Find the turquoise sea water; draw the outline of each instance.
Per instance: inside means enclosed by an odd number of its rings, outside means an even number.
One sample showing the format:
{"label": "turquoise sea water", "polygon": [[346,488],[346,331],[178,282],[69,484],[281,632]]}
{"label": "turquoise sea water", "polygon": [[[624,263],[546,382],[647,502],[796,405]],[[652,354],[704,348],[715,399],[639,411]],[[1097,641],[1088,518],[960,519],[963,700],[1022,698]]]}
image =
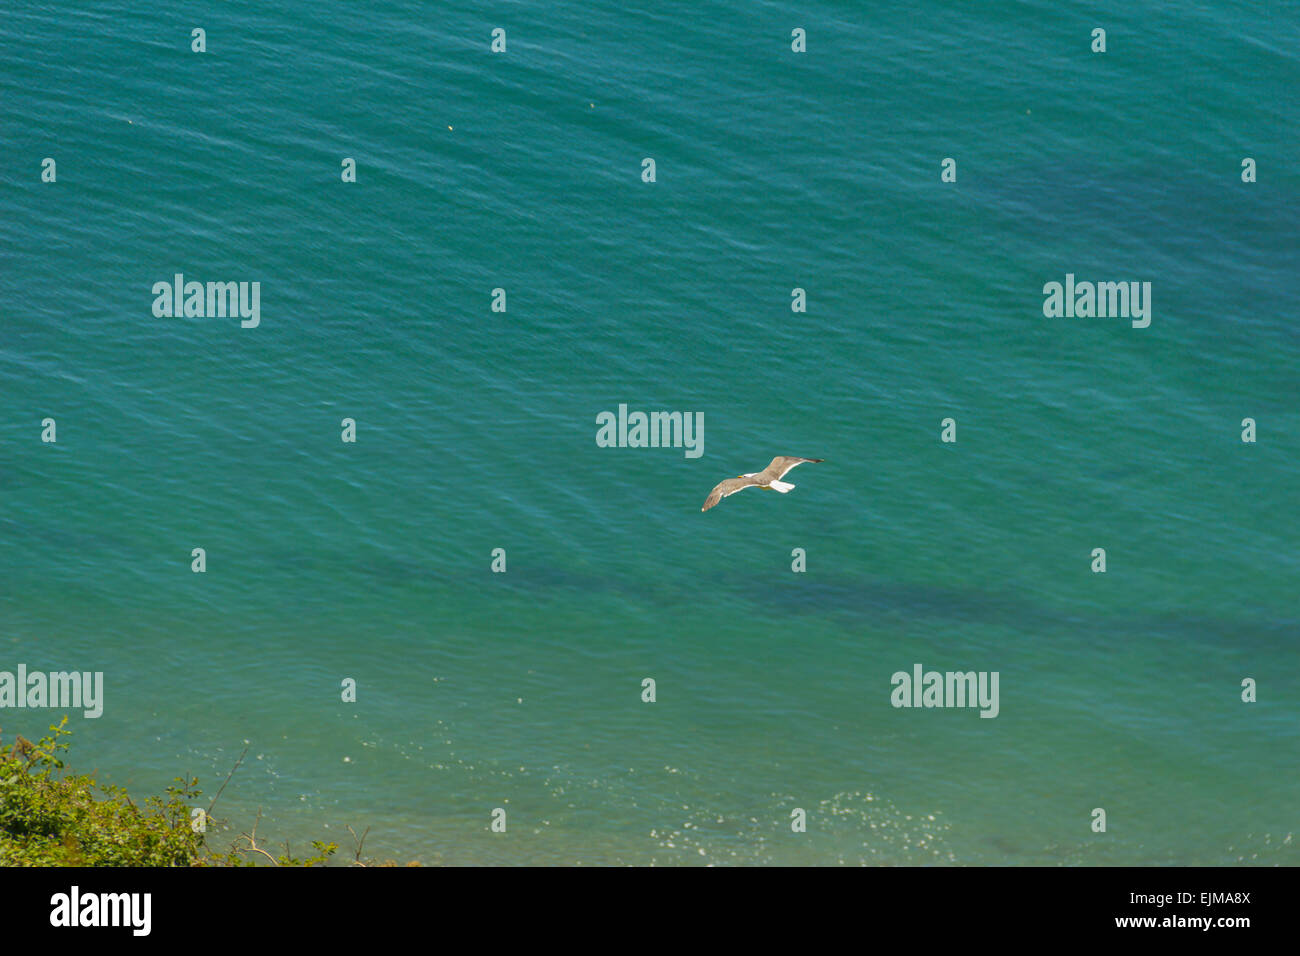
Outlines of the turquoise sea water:
{"label": "turquoise sea water", "polygon": [[[0,668],[104,671],[104,717],[72,717],[75,765],[145,793],[190,770],[214,790],[248,741],[249,754],[218,806],[233,827],[302,842],[370,827],[366,853],[429,863],[1296,864],[1300,792],[1297,471],[1300,250],[1296,228],[1300,14],[1295,3],[1157,4],[599,3],[187,3],[164,8],[110,0],[90,5],[17,3],[0,18]],[[925,668],[1000,672],[1000,715],[891,707],[891,674]],[[261,281],[261,326],[226,318],[155,318],[151,287],[179,272],[199,281]],[[1044,317],[1042,286],[1066,277],[1152,282],[1153,321]],[[619,407],[704,413],[704,451],[596,447],[596,414]],[[701,515],[709,488],[780,453],[828,459],[792,472],[793,494],[748,491]],[[58,712],[0,711],[3,735],[40,733]],[[508,810],[506,834],[488,830],[494,807]],[[206,29],[208,53],[190,52],[192,28]],[[957,183],[939,181],[944,157],[958,160]],[[357,420],[357,443],[339,441],[343,417]],[[1093,548],[1107,549],[1107,573],[1090,573]],[[356,158],[357,183],[340,182],[342,158]],[[358,681],[358,703],[339,701],[345,677]],[[1089,51],[1095,26],[1107,29],[1107,53]],[[207,549],[207,573],[190,572],[194,547]],[[1245,677],[1258,681],[1258,703],[1240,702]],[[790,832],[795,807],[808,811],[808,833]],[[793,28],[807,30],[808,53],[790,51]],[[1258,183],[1241,182],[1242,158],[1257,161]],[[57,444],[40,441],[43,418],[57,420]],[[938,440],[945,417],[957,420],[957,443]],[[40,182],[43,158],[57,160],[57,183]],[[1258,421],[1258,442],[1240,441],[1244,417]],[[490,572],[492,549],[506,549],[507,573]],[[791,549],[806,549],[807,572],[791,573]],[[489,52],[494,27],[506,29],[507,52]],[[790,311],[793,288],[807,290],[807,313]],[[1094,807],[1108,813],[1106,834],[1089,830]],[[641,702],[642,678],[657,680],[657,702]]]}

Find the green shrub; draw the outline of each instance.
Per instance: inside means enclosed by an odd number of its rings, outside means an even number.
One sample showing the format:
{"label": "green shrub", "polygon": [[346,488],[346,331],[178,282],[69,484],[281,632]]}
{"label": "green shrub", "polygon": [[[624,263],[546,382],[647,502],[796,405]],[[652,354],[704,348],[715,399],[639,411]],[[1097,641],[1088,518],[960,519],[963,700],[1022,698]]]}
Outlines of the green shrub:
{"label": "green shrub", "polygon": [[[257,845],[255,833],[241,835],[227,852],[214,852],[206,843],[206,834],[191,827],[191,813],[201,795],[197,778],[177,777],[164,796],[152,796],[139,807],[122,787],[99,784],[90,776],[64,772],[64,757],[69,747],[66,717],[35,745],[20,737],[7,753],[0,747],[0,866],[213,866],[252,865],[262,861],[289,866],[323,865],[336,853],[337,843],[313,842],[314,854],[304,859],[292,857],[287,846],[278,857]],[[355,862],[361,863],[359,845]]]}

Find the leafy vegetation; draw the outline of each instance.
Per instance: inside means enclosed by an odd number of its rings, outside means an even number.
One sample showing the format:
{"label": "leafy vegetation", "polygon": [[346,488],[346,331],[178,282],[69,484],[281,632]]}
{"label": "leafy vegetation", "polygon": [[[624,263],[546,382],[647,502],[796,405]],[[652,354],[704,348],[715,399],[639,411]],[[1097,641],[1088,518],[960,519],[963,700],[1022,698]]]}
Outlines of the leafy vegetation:
{"label": "leafy vegetation", "polygon": [[[202,807],[197,777],[177,777],[164,796],[151,796],[139,806],[122,787],[97,783],[91,776],[66,772],[64,758],[70,745],[66,717],[35,744],[19,736],[7,752],[0,746],[0,866],[235,866],[265,863],[282,866],[315,866],[327,864],[339,848],[335,842],[313,841],[311,854],[301,858],[293,856],[288,845],[277,855],[258,844],[255,824],[251,833],[241,833],[226,852],[209,847],[208,834],[215,828],[211,812],[226,783],[206,807]],[[365,833],[356,844],[354,865],[371,865],[360,859]],[[242,762],[242,755],[227,780]]]}

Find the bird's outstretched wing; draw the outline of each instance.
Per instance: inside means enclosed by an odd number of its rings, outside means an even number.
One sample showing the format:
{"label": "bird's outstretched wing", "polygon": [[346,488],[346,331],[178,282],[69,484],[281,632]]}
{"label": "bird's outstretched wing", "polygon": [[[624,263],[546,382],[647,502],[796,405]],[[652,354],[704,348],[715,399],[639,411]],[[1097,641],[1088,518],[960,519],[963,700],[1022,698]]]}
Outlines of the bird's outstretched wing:
{"label": "bird's outstretched wing", "polygon": [[722,481],[712,489],[701,510],[706,511],[718,504],[721,499],[744,489],[758,484],[754,477],[738,477]]}
{"label": "bird's outstretched wing", "polygon": [[770,480],[778,480],[799,464],[804,463],[821,463],[825,459],[818,459],[784,456],[778,456],[764,469],[763,474],[772,476]]}

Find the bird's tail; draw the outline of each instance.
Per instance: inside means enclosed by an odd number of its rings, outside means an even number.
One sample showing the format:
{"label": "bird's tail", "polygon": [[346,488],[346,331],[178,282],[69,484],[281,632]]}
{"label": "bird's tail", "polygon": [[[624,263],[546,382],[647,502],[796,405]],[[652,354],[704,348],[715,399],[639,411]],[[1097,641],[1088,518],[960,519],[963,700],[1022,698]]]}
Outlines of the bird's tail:
{"label": "bird's tail", "polygon": [[796,487],[794,484],[784,482],[777,480],[770,481],[769,487],[781,493],[787,493]]}

